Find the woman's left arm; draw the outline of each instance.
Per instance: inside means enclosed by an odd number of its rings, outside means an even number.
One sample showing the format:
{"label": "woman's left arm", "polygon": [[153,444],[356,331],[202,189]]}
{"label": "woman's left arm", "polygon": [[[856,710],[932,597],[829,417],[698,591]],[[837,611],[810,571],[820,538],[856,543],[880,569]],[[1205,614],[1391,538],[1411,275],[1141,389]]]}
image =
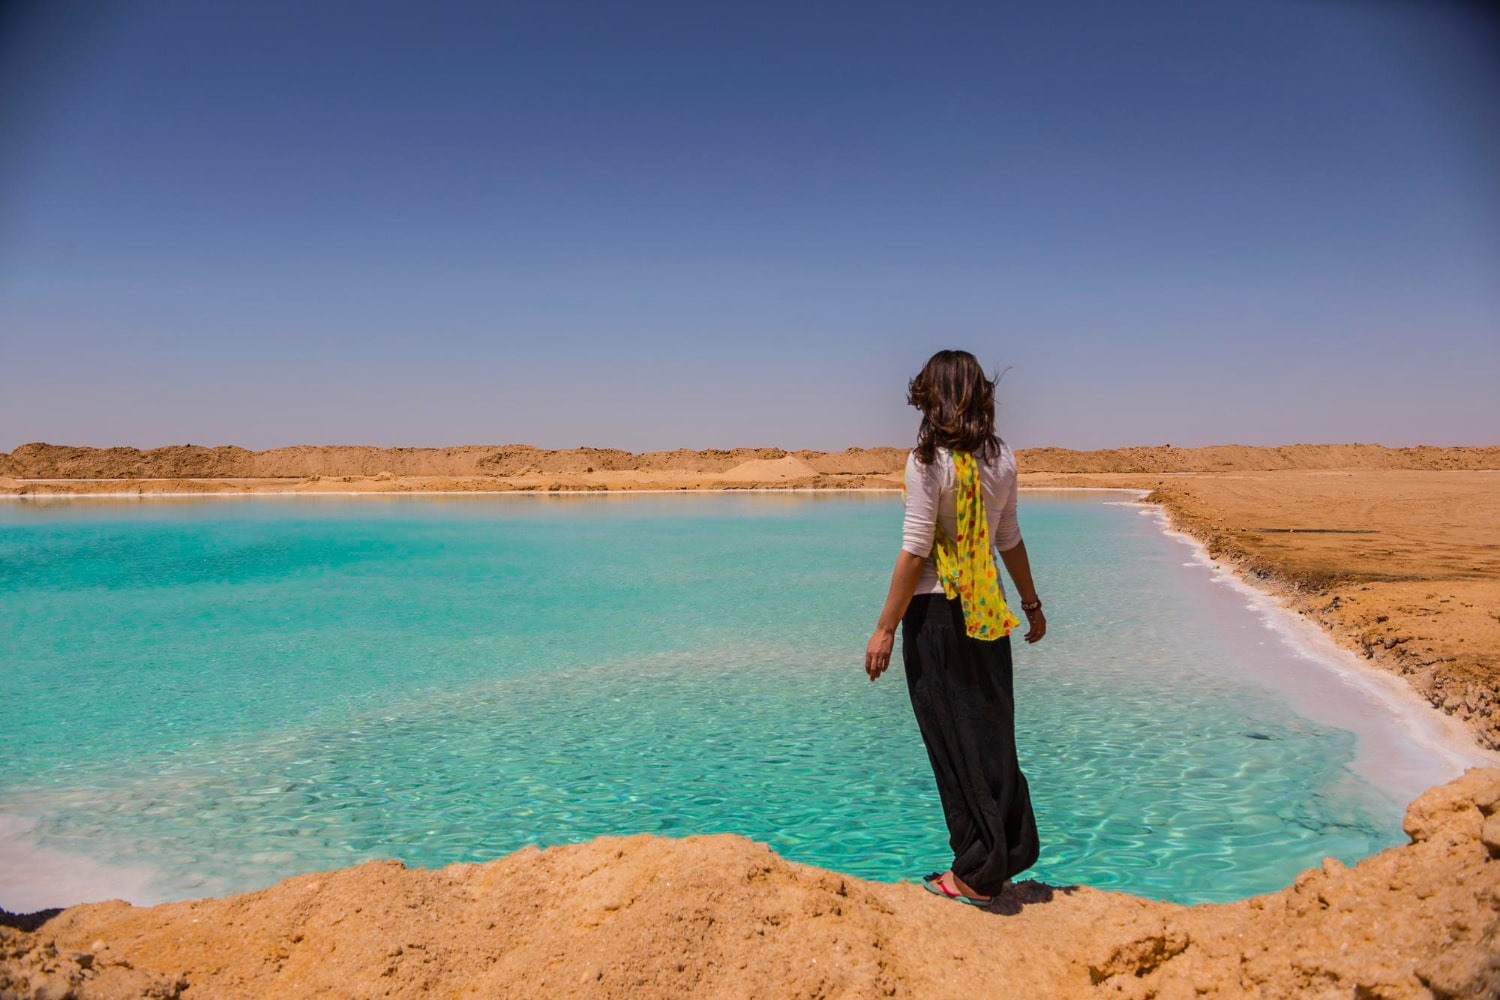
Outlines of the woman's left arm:
{"label": "woman's left arm", "polygon": [[1017,517],[1018,495],[1018,476],[1014,467],[1014,455],[1007,447],[1005,454],[1010,475],[1005,502],[1002,506],[995,536],[995,544],[1008,573],[1015,584],[1021,600],[1021,605],[1028,622],[1028,630],[1024,637],[1027,643],[1036,643],[1046,634],[1046,622],[1032,577],[1029,561]]}
{"label": "woman's left arm", "polygon": [[1024,638],[1027,643],[1036,643],[1046,634],[1046,621],[1032,576],[1024,541],[1018,539],[1014,546],[999,553],[1020,596],[1022,609],[1027,618],[1028,630]]}
{"label": "woman's left arm", "polygon": [[903,550],[898,555],[893,572],[887,597],[875,630],[867,647],[865,669],[872,682],[888,669],[893,648],[895,632],[911,601],[921,577],[926,559]]}

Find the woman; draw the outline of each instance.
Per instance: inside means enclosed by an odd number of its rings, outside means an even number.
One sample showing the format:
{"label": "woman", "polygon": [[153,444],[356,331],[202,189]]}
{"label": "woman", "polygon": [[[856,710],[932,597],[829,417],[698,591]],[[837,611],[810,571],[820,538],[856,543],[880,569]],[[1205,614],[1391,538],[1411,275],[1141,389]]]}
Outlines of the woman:
{"label": "woman", "polygon": [[929,891],[975,905],[986,905],[1011,877],[1035,863],[1039,847],[1026,779],[1019,769],[1015,744],[1010,630],[1020,624],[1006,603],[992,553],[997,550],[1019,593],[1028,628],[1024,640],[1034,644],[1045,635],[1046,625],[1016,518],[1017,476],[1014,455],[994,431],[994,381],[969,352],[945,350],[934,355],[910,384],[908,402],[923,413],[916,447],[907,460],[903,539],[882,613],[867,649],[865,667],[872,682],[889,667],[897,622],[902,626],[903,658],[912,706],[933,768],[954,854],[951,868],[923,879]]}

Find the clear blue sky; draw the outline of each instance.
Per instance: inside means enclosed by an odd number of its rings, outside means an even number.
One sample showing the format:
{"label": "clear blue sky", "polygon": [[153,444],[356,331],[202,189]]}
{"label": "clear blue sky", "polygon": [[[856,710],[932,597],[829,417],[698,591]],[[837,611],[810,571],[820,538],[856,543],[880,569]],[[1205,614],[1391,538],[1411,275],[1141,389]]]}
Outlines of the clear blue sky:
{"label": "clear blue sky", "polygon": [[1500,33],[1481,5],[1344,0],[1100,3],[663,2],[53,2],[9,7],[0,24],[0,450],[33,440],[96,445],[360,443],[395,445],[526,442],[544,446],[837,448],[909,442],[917,416],[904,405],[905,382],[934,348],[962,345],[1009,373],[1002,385],[1002,432],[1018,446],[1301,442],[1500,443]]}

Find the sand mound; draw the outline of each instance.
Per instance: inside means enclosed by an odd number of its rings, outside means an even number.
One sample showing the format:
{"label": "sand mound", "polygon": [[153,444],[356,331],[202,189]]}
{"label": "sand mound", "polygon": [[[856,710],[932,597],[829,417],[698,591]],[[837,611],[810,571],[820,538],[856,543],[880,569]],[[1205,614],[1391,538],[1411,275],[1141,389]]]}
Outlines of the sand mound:
{"label": "sand mound", "polygon": [[716,478],[729,482],[772,482],[786,480],[811,480],[818,472],[806,463],[789,455],[776,459],[761,459],[745,462],[719,474]]}
{"label": "sand mound", "polygon": [[776,460],[784,457],[788,454],[780,448],[738,448],[734,449],[711,449],[698,451],[687,449],[643,453],[635,457],[634,467],[641,472],[666,472],[721,473],[749,461],[760,460]]}
{"label": "sand mound", "polygon": [[839,452],[798,451],[794,455],[821,475],[899,475],[903,473],[907,462],[908,448],[884,447],[870,449],[852,448]]}
{"label": "sand mound", "polygon": [[877,884],[787,862],[762,845],[727,835],[672,840],[641,836],[515,854],[497,861],[424,872],[389,862],[290,879],[263,892],[138,909],[119,902],[69,908],[30,932],[0,927],[0,995],[154,996],[271,997],[333,996],[618,997],[942,997],[1003,995],[1034,998],[1113,997],[1486,997],[1500,987],[1500,770],[1475,770],[1413,802],[1404,825],[1412,841],[1348,868],[1331,859],[1279,892],[1222,906],[1179,907],[1101,891],[1020,882],[986,912],[934,898],[916,886]]}

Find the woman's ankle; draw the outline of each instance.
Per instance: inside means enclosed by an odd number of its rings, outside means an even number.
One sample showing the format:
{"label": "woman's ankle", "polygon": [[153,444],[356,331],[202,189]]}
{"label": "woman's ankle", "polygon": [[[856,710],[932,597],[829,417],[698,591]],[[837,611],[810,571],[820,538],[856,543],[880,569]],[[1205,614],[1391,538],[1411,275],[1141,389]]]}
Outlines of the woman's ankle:
{"label": "woman's ankle", "polygon": [[986,899],[991,898],[989,894],[980,893],[964,882],[951,870],[951,869],[946,874],[946,882],[962,895],[974,899]]}

